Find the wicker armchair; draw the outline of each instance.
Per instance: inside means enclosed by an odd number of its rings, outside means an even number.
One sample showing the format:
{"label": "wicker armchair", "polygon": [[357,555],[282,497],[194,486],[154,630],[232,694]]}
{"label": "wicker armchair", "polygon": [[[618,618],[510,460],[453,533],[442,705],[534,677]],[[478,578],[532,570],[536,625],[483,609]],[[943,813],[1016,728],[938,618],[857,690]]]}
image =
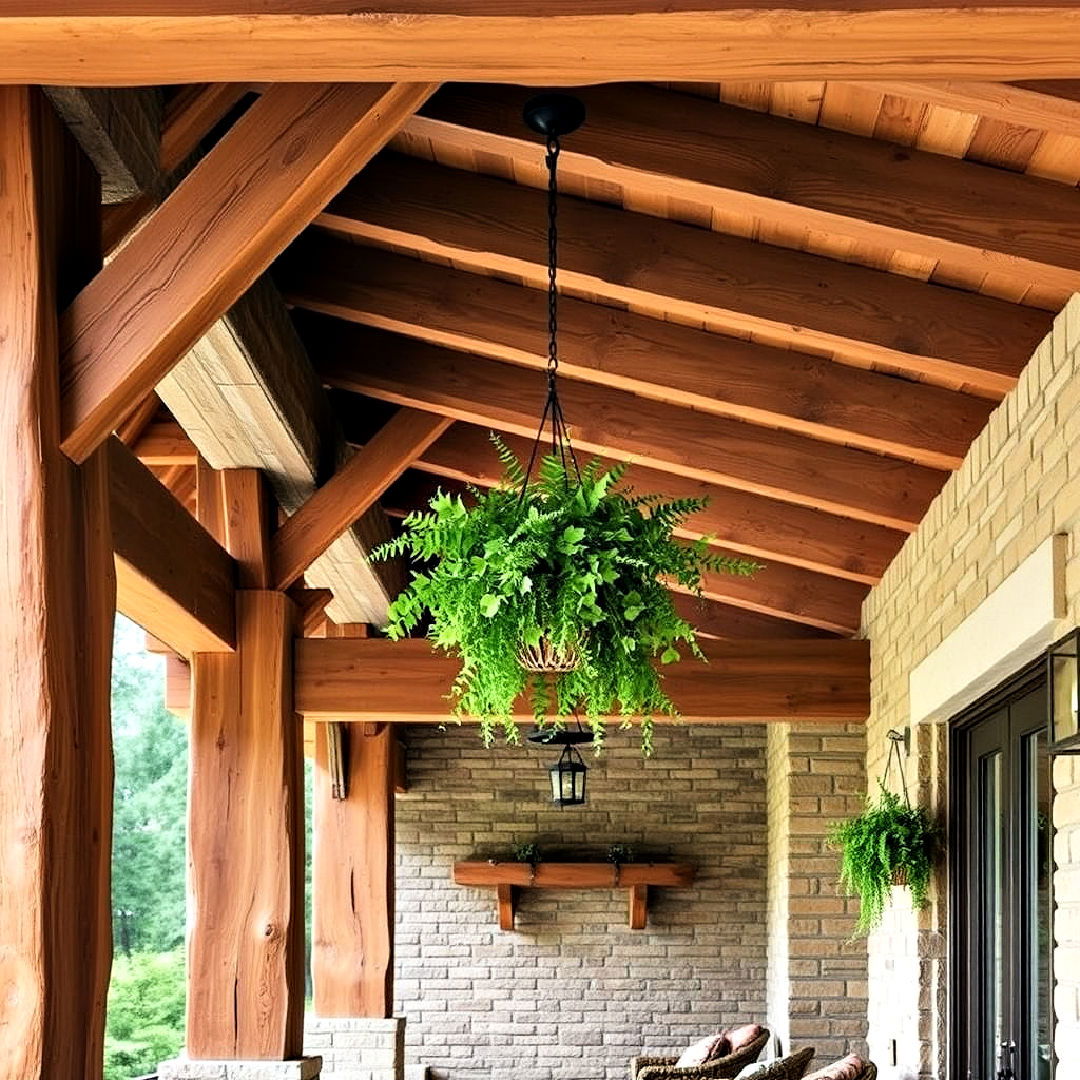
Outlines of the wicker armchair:
{"label": "wicker armchair", "polygon": [[752,1074],[750,1080],[802,1080],[815,1054],[815,1047],[805,1047],[788,1055],[763,1064],[761,1070]]}
{"label": "wicker armchair", "polygon": [[720,1057],[699,1066],[681,1068],[675,1067],[679,1056],[638,1056],[631,1061],[631,1080],[732,1080],[743,1067],[755,1061],[770,1038],[769,1030],[762,1028],[761,1033],[753,1039],[726,1056]]}

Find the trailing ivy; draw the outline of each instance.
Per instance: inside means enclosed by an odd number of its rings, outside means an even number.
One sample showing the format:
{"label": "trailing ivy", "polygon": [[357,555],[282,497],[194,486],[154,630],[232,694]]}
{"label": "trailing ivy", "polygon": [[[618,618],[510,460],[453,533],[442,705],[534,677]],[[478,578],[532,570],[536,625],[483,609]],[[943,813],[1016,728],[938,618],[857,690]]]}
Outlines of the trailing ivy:
{"label": "trailing ivy", "polygon": [[[705,505],[705,499],[667,500],[618,490],[625,466],[605,469],[598,460],[585,465],[579,476],[554,455],[543,459],[533,480],[509,448],[492,436],[506,471],[502,485],[486,491],[470,488],[470,501],[440,492],[431,501],[429,510],[407,516],[400,536],[377,550],[377,559],[409,554],[419,565],[405,591],[391,604],[388,634],[403,638],[430,619],[428,634],[436,646],[460,658],[462,666],[451,693],[453,712],[478,718],[487,744],[501,730],[511,743],[520,740],[512,709],[520,695],[528,694],[537,723],[562,723],[573,713],[585,717],[601,747],[604,715],[640,718],[643,751],[650,752],[653,716],[676,713],[653,662],[674,663],[686,652],[703,660],[692,626],[676,614],[665,579],[697,594],[705,569],[749,576],[759,569],[756,563],[711,552],[706,540],[676,542],[672,531]],[[519,659],[521,645],[537,646],[543,638],[555,651],[578,656],[576,669],[544,676],[527,673]]]}
{"label": "trailing ivy", "polygon": [[868,798],[865,811],[855,818],[834,825],[829,835],[829,844],[841,851],[840,886],[849,895],[858,896],[861,902],[860,913],[855,928],[855,935],[865,935],[881,924],[892,884],[903,884],[909,887],[913,909],[920,910],[927,906],[932,865],[940,839],[939,829],[923,808],[909,806],[882,784],[877,803]]}

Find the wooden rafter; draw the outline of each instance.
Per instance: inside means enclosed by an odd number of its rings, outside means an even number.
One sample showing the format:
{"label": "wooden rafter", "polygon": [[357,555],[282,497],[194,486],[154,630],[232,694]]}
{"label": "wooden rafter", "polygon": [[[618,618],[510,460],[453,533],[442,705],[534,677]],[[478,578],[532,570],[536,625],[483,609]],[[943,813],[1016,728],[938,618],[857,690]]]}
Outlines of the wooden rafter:
{"label": "wooden rafter", "polygon": [[[995,399],[1007,392],[1050,325],[1049,313],[807,253],[783,249],[568,196],[560,201],[560,280],[563,287],[661,317],[826,355],[859,366],[879,364],[955,388],[963,385]],[[354,237],[444,259],[466,268],[517,277],[536,288],[546,286],[545,194],[502,180],[389,154],[363,171],[316,219],[319,224]]]}
{"label": "wooden rafter", "polygon": [[254,281],[269,263],[430,94],[431,84],[382,84],[360,86],[286,85],[271,87],[248,111],[73,302],[61,321],[65,365],[62,389],[63,451],[76,460],[82,460]]}
{"label": "wooden rafter", "polygon": [[[869,710],[869,642],[862,640],[739,641],[704,642],[704,651],[710,663],[682,662],[665,668],[665,686],[686,722],[712,723],[799,720],[864,722]],[[427,640],[339,639],[297,639],[294,649],[296,710],[308,720],[374,720],[382,722],[445,722],[448,717],[447,694],[460,666],[457,660],[434,651]],[[532,719],[531,709],[522,701],[521,717]]]}
{"label": "wooden rafter", "polygon": [[[1080,288],[1080,222],[1075,191],[1059,183],[885,142],[648,86],[621,85],[581,89],[590,120],[567,142],[561,169],[592,181],[619,183],[630,198],[636,195],[691,199],[716,211],[757,215],[790,230],[828,232],[856,244],[885,246],[944,263],[978,279],[989,273],[1060,290],[1063,298]],[[414,133],[446,138],[477,153],[489,150],[537,162],[543,151],[520,121],[525,92],[493,86],[451,87],[430,102],[425,118],[415,118]]]}
{"label": "wooden rafter", "polygon": [[1080,12],[1063,0],[994,0],[975,9],[958,6],[955,0],[858,0],[838,11],[834,0],[802,0],[793,8],[775,8],[763,0],[616,0],[545,0],[541,2],[456,0],[433,11],[430,0],[387,0],[358,12],[352,0],[189,0],[163,11],[143,0],[107,0],[73,5],[67,0],[8,0],[0,10],[0,72],[5,81],[109,85],[206,82],[403,79],[467,80],[482,71],[490,80],[551,85],[620,80],[659,80],[864,78],[868,70],[888,78],[991,79],[1074,77],[1076,70],[1075,41],[1080,30]]}
{"label": "wooden rafter", "polygon": [[[625,391],[565,380],[561,395],[581,448],[636,461],[710,483],[733,487],[911,532],[945,479],[945,473],[845,447],[641,399]],[[516,366],[483,359],[387,333],[318,316],[306,316],[301,327],[322,376],[330,385],[528,437],[533,434],[544,394],[543,379]]]}
{"label": "wooden rafter", "polygon": [[[561,370],[570,377],[620,387],[647,398],[902,457],[935,468],[956,469],[992,410],[988,401],[933,386],[902,381],[879,372],[855,370],[822,358],[715,334],[567,297],[559,307]],[[287,299],[293,304],[500,360],[541,368],[546,362],[547,299],[542,292],[314,234],[295,243],[276,276]]]}
{"label": "wooden rafter", "polygon": [[[346,448],[325,395],[283,303],[265,274],[202,338],[158,386],[162,396],[203,457],[215,468],[261,468],[269,479],[279,504],[288,513],[295,512],[343,461]],[[397,562],[369,563],[366,553],[391,536],[389,526],[380,509],[375,505],[308,568],[308,584],[332,589],[335,595],[329,614],[340,621],[384,623],[387,605],[399,591],[403,575]]]}
{"label": "wooden rafter", "polygon": [[807,638],[830,637],[829,633],[809,624],[792,622],[713,600],[675,593],[674,598],[676,612],[692,624],[699,635],[707,638],[744,640],[751,639],[772,639],[793,640]]}
{"label": "wooden rafter", "polygon": [[174,420],[159,420],[150,423],[146,426],[131,447],[140,461],[149,466],[172,465],[195,466],[198,453],[190,438],[181,426]]}
{"label": "wooden rafter", "polygon": [[231,651],[235,644],[234,563],[227,553],[151,473],[114,437],[107,445],[110,480],[110,507],[117,578],[117,605],[120,611],[179,653]]}
{"label": "wooden rafter", "polygon": [[451,423],[450,419],[413,409],[402,409],[349,461],[294,514],[278,530],[272,541],[273,587],[282,590],[293,584],[345,529],[375,503],[386,489]]}

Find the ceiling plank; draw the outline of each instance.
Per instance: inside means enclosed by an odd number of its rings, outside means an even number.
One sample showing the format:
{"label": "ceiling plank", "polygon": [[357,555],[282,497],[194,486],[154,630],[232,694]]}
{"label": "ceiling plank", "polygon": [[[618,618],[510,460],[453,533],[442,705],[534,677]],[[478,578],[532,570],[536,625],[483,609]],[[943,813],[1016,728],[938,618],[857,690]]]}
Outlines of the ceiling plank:
{"label": "ceiling plank", "polygon": [[324,485],[279,528],[272,540],[273,588],[285,589],[298,580],[305,571],[353,521],[363,515],[418,456],[450,426],[451,420],[426,412],[407,408],[401,410]]}
{"label": "ceiling plank", "polygon": [[[635,491],[661,494],[667,498],[706,498],[706,506],[678,531],[689,538],[707,537],[742,554],[770,563],[778,561],[866,584],[875,584],[902,545],[906,533],[767,498],[634,464],[625,473],[625,483]],[[419,457],[415,467],[433,475],[488,487],[502,480],[502,468],[485,428],[458,422]],[[528,460],[532,440],[504,432],[502,438],[520,460]]]}
{"label": "ceiling plank", "polygon": [[[945,479],[945,473],[858,450],[641,399],[622,390],[563,379],[560,393],[577,443],[582,449],[626,458],[694,478],[909,531],[915,528]],[[491,361],[327,317],[306,315],[300,327],[321,376],[330,385],[529,437],[534,433],[545,393],[544,380],[513,365]]]}
{"label": "ceiling plank", "polygon": [[880,81],[845,84],[849,86],[863,87],[874,92],[926,103],[963,112],[975,113],[983,118],[1042,131],[1048,131],[1080,138],[1080,81],[1064,88],[1049,83],[1037,89],[1013,83],[952,80],[939,82],[907,81]]}
{"label": "ceiling plank", "polygon": [[62,450],[75,460],[82,461],[128,411],[154,386],[256,279],[274,257],[304,228],[326,202],[393,134],[434,88],[429,84],[382,84],[356,86],[278,85],[268,89],[85,288],[62,316],[63,367],[62,390],[63,429]]}
{"label": "ceiling plank", "polygon": [[[203,457],[216,469],[259,467],[265,472],[281,508],[294,514],[345,459],[346,449],[341,432],[307,354],[272,283],[264,276],[210,329],[159,385],[159,393]],[[331,589],[335,597],[328,610],[334,620],[385,624],[388,604],[403,586],[404,572],[400,562],[369,563],[366,553],[392,535],[382,508],[375,506],[340,536],[306,572],[307,584]]]}
{"label": "ceiling plank", "polygon": [[738,640],[757,639],[772,639],[793,640],[807,638],[828,638],[834,635],[808,624],[788,621],[713,600],[676,593],[673,597],[676,613],[693,625],[698,635],[709,638]]}
{"label": "ceiling plank", "polygon": [[430,0],[386,0],[358,11],[355,0],[190,0],[165,10],[152,0],[6,0],[0,8],[0,81],[18,83],[69,83],[84,85],[262,81],[468,80],[480,73],[494,81],[549,85],[620,80],[688,81],[864,78],[868,70],[884,78],[999,79],[1073,77],[1076,71],[1075,42],[1080,34],[1080,11],[1064,0],[987,0],[978,7],[965,7],[952,0],[851,0],[839,11],[834,0],[795,0],[783,9],[761,0],[545,0],[540,4],[518,0],[454,0],[433,11]]}
{"label": "ceiling plank", "polygon": [[[567,196],[559,203],[559,262],[562,287],[698,326],[828,355],[861,367],[876,363],[954,388],[964,386],[996,400],[1006,393],[1049,328],[1051,316],[1045,312],[808,253],[789,250]],[[459,267],[516,276],[536,288],[546,288],[546,196],[541,190],[388,153],[360,173],[315,221],[323,226],[364,240],[454,261]]]}
{"label": "ceiling plank", "polygon": [[132,447],[136,457],[147,466],[173,466],[177,465],[194,466],[198,458],[198,451],[184,429],[174,420],[158,420],[150,423],[145,427]]}
{"label": "ceiling plank", "polygon": [[[863,722],[869,713],[870,642],[854,640],[702,641],[708,664],[687,659],[664,668],[665,688],[686,722],[711,723],[804,720]],[[296,710],[307,719],[445,723],[449,719],[448,694],[461,662],[436,651],[426,639],[297,639],[294,648]],[[519,718],[532,720],[531,710],[522,700]]]}
{"label": "ceiling plank", "polygon": [[[987,400],[874,372],[852,369],[827,359],[709,333],[564,296],[559,305],[560,371],[572,378],[618,387],[651,399],[897,456],[938,469],[957,469],[993,408]],[[365,249],[318,232],[303,236],[275,267],[275,277],[289,303],[489,357],[542,369],[547,363],[547,298],[545,293],[384,251]]]}
{"label": "ceiling plank", "polygon": [[235,566],[229,555],[117,438],[107,441],[110,482],[110,507],[117,578],[117,609],[179,653],[232,651],[235,645]]}
{"label": "ceiling plank", "polygon": [[[1060,291],[1062,301],[1080,287],[1080,195],[1066,185],[940,154],[932,153],[650,86],[622,85],[584,88],[578,91],[588,111],[588,122],[565,141],[560,168],[589,180],[620,184],[628,198],[635,194],[690,199],[719,211],[756,216],[789,230],[826,232],[858,244],[883,246],[942,263],[977,280],[990,273]],[[474,85],[450,87],[434,98],[409,130],[436,139],[449,131],[477,152],[490,151],[538,163],[544,151],[520,119],[527,90]]]}

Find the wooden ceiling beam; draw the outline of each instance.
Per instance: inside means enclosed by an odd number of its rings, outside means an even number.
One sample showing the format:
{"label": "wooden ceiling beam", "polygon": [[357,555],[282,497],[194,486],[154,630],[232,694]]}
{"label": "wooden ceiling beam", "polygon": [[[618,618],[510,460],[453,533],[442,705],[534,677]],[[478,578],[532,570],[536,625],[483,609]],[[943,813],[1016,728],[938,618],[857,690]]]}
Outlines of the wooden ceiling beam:
{"label": "wooden ceiling beam", "polygon": [[729,640],[744,640],[771,639],[790,640],[832,637],[836,635],[807,624],[792,622],[710,599],[675,593],[673,597],[677,614],[691,623],[700,637]]}
{"label": "wooden ceiling beam", "polygon": [[[853,635],[860,628],[862,603],[870,586],[819,574],[784,562],[771,562],[751,577],[708,571],[703,575],[701,595],[707,600],[722,602],[729,606],[770,617],[789,626],[805,625],[833,634]],[[469,502],[469,494],[459,482],[421,476],[421,486],[410,491],[396,485],[388,495],[394,494],[398,497],[397,509],[406,513],[427,510],[430,497],[439,488],[453,495],[461,495]],[[736,558],[741,554],[718,546],[715,554]],[[672,584],[673,591],[685,591]]]}
{"label": "wooden ceiling beam", "polygon": [[[909,463],[643,399],[622,390],[563,379],[561,395],[577,444],[586,450],[630,459],[689,477],[904,530],[914,530],[946,474]],[[306,315],[301,330],[324,380],[334,386],[528,437],[533,434],[544,403],[545,380],[526,370],[323,316]]]}
{"label": "wooden ceiling beam", "polygon": [[184,429],[174,420],[158,420],[150,423],[145,427],[132,447],[136,457],[146,465],[151,466],[180,465],[194,466],[198,458],[198,451]]}
{"label": "wooden ceiling beam", "polygon": [[[565,296],[559,306],[560,370],[570,377],[625,389],[647,398],[896,456],[938,469],[957,469],[993,409],[989,401],[937,387],[905,381],[878,372],[853,369],[823,358],[714,334]],[[286,300],[295,305],[496,359],[541,368],[547,364],[547,297],[540,291],[356,245],[316,231],[300,239],[274,269]]]}
{"label": "wooden ceiling beam", "polygon": [[[979,279],[987,274],[1004,275],[1024,286],[1033,281],[1060,292],[1063,300],[1080,287],[1080,220],[1077,191],[1061,183],[801,122],[648,85],[585,87],[578,91],[588,111],[588,122],[565,141],[561,170],[587,180],[619,184],[627,194],[692,200],[722,213],[750,214],[798,234],[807,230],[833,234],[855,243],[893,248],[944,264]],[[521,121],[522,105],[529,91],[498,86],[453,86],[431,101],[410,131],[436,140],[468,145],[473,153],[489,151],[538,164],[544,151]]]}
{"label": "wooden ceiling beam", "polygon": [[[903,543],[906,533],[692,479],[636,463],[625,473],[625,483],[636,491],[662,494],[668,498],[707,498],[706,507],[690,519],[679,534],[692,538],[705,536],[744,555],[769,563],[783,562],[868,585],[876,584]],[[414,467],[436,476],[489,487],[501,481],[502,469],[486,428],[458,422],[421,455]],[[522,461],[528,459],[532,440],[504,432],[503,439]]]}
{"label": "wooden ceiling beam", "polygon": [[62,450],[80,462],[238,298],[339,189],[381,147],[434,88],[429,84],[381,84],[354,86],[322,84],[274,86],[267,90],[75,299],[62,318]]}
{"label": "wooden ceiling beam", "polygon": [[795,8],[777,8],[767,0],[547,0],[543,2],[456,0],[433,7],[430,0],[385,0],[358,10],[354,0],[192,0],[167,7],[142,0],[7,0],[0,11],[0,81],[19,83],[66,83],[82,85],[265,81],[468,80],[480,73],[494,81],[549,85],[622,80],[685,81],[865,78],[867,70],[888,78],[995,79],[1075,77],[1075,42],[1080,34],[1080,13],[1066,0],[987,0],[978,7],[959,7],[955,0],[856,0],[840,11],[834,0],[801,0]]}
{"label": "wooden ceiling beam", "polygon": [[[708,664],[687,659],[664,668],[665,687],[685,721],[699,723],[772,722],[788,720],[864,722],[869,712],[870,642],[863,640],[804,640],[703,641]],[[443,723],[449,718],[447,695],[461,665],[456,659],[434,651],[429,640],[340,639],[297,639],[294,644],[295,708],[305,719]],[[519,718],[531,721],[532,711],[523,700]]]}
{"label": "wooden ceiling beam", "polygon": [[[559,206],[560,281],[563,288],[691,325],[827,356],[858,366],[881,365],[953,388],[964,387],[997,400],[1004,396],[1051,325],[1049,313],[958,290],[571,197],[563,197]],[[541,190],[389,153],[360,173],[315,221],[320,225],[365,241],[451,261],[458,267],[515,277],[536,288],[546,288],[546,196]]]}
{"label": "wooden ceiling beam", "polygon": [[120,611],[184,657],[196,652],[228,652],[235,647],[235,564],[229,555],[133,454],[115,437],[107,445],[110,486],[110,507],[117,580],[117,606]]}
{"label": "wooden ceiling beam", "polygon": [[419,455],[449,427],[451,420],[428,412],[406,408],[401,410],[323,486],[274,533],[271,548],[273,588],[285,589],[298,580],[305,571],[353,521],[362,516]]}

